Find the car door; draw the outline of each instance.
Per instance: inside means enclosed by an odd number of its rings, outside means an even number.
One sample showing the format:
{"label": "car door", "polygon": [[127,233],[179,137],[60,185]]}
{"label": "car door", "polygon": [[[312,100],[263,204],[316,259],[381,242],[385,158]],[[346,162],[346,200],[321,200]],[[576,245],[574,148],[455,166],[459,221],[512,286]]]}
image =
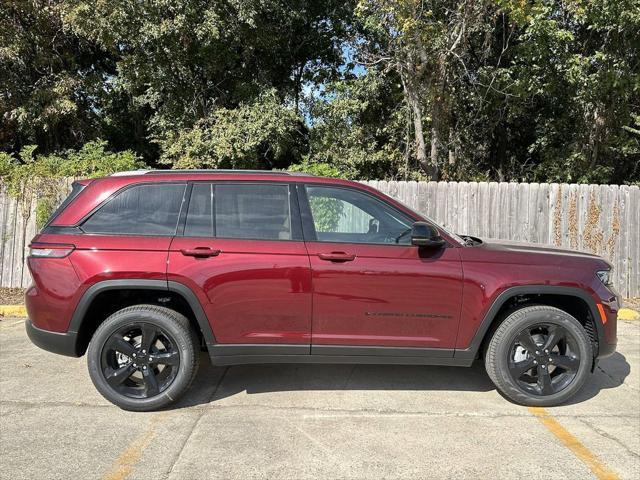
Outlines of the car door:
{"label": "car door", "polygon": [[[458,249],[452,245],[435,249],[419,248],[410,244],[410,228],[415,219],[374,194],[352,187],[339,187],[308,183],[300,193],[306,243],[310,258],[313,287],[312,354],[402,354],[402,347],[418,347],[435,350],[435,355],[449,356],[453,353],[460,315],[462,292],[462,269]],[[400,347],[396,349],[366,348],[368,347]],[[415,349],[409,349],[403,354],[416,354]]]}
{"label": "car door", "polygon": [[[290,353],[309,353],[311,322],[311,275],[307,252],[303,240],[295,192],[285,183],[259,182],[198,182],[191,184],[190,198],[182,233],[175,237],[170,247],[168,269],[168,281],[178,281],[190,287],[199,298],[209,319],[217,344],[273,344],[303,346],[307,349],[293,349]],[[281,349],[270,353],[287,353]]]}

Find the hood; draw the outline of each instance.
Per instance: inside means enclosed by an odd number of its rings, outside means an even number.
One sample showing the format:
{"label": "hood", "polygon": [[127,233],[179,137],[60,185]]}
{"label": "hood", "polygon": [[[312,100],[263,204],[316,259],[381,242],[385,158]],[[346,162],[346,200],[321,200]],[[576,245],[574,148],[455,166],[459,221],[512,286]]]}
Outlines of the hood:
{"label": "hood", "polygon": [[602,257],[592,253],[574,250],[548,245],[509,241],[499,240],[486,240],[481,244],[474,247],[465,247],[470,250],[477,249],[487,255],[491,256],[504,263],[524,264],[539,263],[557,264],[564,263],[579,263],[583,264],[588,263],[605,268],[612,268],[612,265]]}

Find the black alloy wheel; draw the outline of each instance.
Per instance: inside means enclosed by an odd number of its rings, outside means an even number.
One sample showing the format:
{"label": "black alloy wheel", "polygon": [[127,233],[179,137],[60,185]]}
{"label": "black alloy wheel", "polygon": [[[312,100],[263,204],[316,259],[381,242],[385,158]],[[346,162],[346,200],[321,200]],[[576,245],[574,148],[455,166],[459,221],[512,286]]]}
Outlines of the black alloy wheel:
{"label": "black alloy wheel", "polygon": [[560,392],[570,384],[575,378],[581,362],[577,341],[571,333],[560,325],[548,324],[539,324],[523,329],[513,343],[509,356],[509,371],[513,379],[524,389],[534,395],[546,396]]}
{"label": "black alloy wheel", "polygon": [[101,366],[102,372],[109,385],[121,394],[131,398],[147,398],[155,396],[166,390],[176,377],[180,363],[180,354],[175,348],[175,342],[168,333],[152,324],[141,323],[127,326],[120,329],[111,334],[102,351]]}

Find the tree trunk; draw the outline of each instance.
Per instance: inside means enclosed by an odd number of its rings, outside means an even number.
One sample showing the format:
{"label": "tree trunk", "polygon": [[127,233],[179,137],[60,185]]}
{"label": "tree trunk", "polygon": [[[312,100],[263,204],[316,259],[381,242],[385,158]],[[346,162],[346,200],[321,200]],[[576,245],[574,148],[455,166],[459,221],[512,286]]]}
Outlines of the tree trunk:
{"label": "tree trunk", "polygon": [[449,127],[449,135],[448,144],[449,142],[448,151],[448,156],[449,164],[452,168],[456,162],[455,135],[453,127]]}
{"label": "tree trunk", "polygon": [[442,101],[440,97],[436,96],[433,101],[431,120],[432,120],[431,137],[430,162],[433,170],[435,172],[434,177],[438,177],[438,159],[442,141],[441,136],[441,132],[443,123],[443,117]]}
{"label": "tree trunk", "polygon": [[411,110],[413,122],[416,157],[419,164],[431,180],[437,180],[437,172],[430,163],[427,158],[422,119],[422,110],[419,97],[412,83],[405,78],[404,75],[401,75],[402,82],[406,100]]}

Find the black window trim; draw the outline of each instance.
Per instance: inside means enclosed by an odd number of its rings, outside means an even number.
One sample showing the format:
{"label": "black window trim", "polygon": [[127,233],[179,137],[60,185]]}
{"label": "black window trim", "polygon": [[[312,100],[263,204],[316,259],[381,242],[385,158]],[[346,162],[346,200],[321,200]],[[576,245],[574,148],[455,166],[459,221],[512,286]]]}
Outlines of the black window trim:
{"label": "black window trim", "polygon": [[[176,236],[180,227],[180,221],[184,207],[188,183],[187,181],[164,181],[160,182],[156,181],[136,182],[125,185],[114,192],[106,199],[95,207],[75,224],[69,227],[79,229],[82,235],[91,236],[133,237],[151,237],[172,238]],[[86,232],[82,227],[84,223],[101,209],[116,198],[120,194],[131,188],[146,185],[182,185],[184,187],[180,209],[178,215],[178,221],[173,234],[167,234],[113,233],[108,233]]]}
{"label": "black window trim", "polygon": [[[181,215],[179,222],[176,236],[187,238],[198,238],[214,240],[253,241],[280,242],[304,242],[304,229],[302,225],[299,200],[298,197],[297,182],[252,180],[238,180],[236,179],[224,180],[207,179],[209,180],[188,180],[188,197],[185,197],[184,216]],[[291,239],[238,238],[236,237],[205,236],[185,235],[186,222],[186,218],[191,198],[192,186],[196,183],[201,183],[212,184],[214,187],[214,203],[215,201],[215,184],[263,185],[273,185],[286,186],[288,191],[291,227]],[[215,205],[212,205],[212,214],[215,221]],[[214,225],[214,232],[217,232]]]}
{"label": "black window trim", "polygon": [[[371,242],[333,241],[324,241],[318,239],[306,189],[309,187],[320,187],[353,191],[357,192],[372,198],[372,199],[381,203],[404,217],[410,219],[413,223],[417,221],[424,221],[421,219],[417,219],[389,203],[365,190],[349,186],[320,183],[304,182],[306,183],[298,183],[298,197],[300,202],[302,223],[305,242],[312,242],[330,244],[368,245],[373,246],[381,246],[397,248],[399,247],[406,248],[410,247],[417,248],[409,244],[377,243]],[[448,241],[445,247],[449,247]]]}

